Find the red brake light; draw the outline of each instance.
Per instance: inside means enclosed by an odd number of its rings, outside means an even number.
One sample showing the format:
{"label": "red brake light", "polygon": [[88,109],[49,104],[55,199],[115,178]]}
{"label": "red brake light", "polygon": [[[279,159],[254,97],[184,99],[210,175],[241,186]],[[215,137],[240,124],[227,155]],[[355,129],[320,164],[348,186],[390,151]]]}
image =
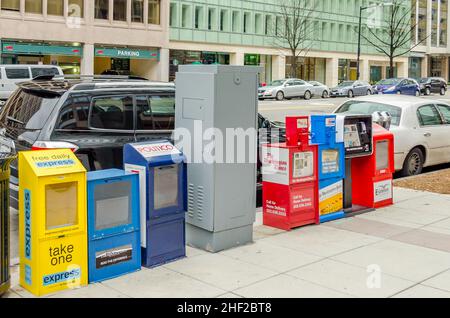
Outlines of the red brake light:
{"label": "red brake light", "polygon": [[59,149],[69,149],[73,151],[74,153],[80,148],[74,144],[68,142],[54,141],[36,141],[33,145],[31,149],[32,150],[38,150]]}

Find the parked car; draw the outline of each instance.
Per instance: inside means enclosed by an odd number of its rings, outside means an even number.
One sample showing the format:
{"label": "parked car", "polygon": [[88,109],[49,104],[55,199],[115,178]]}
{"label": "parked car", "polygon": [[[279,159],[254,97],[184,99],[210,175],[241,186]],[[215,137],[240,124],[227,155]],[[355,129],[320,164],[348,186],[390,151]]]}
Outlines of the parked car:
{"label": "parked car", "polygon": [[416,80],[409,78],[393,78],[387,79],[382,80],[376,84],[373,88],[376,94],[394,94],[403,95],[420,96],[420,87]]}
{"label": "parked car", "polygon": [[312,85],[313,85],[313,95],[316,96],[320,96],[323,98],[328,98],[330,95],[330,89],[326,85],[316,81],[309,81],[308,83]]}
{"label": "parked car", "polygon": [[450,162],[450,121],[450,104],[441,101],[425,99],[409,96],[384,96],[376,95],[368,97],[362,97],[345,103],[336,110],[335,113],[354,114],[372,114],[378,111],[387,111],[392,117],[392,125],[391,130],[394,134],[395,138],[395,169],[405,176],[419,175],[424,167],[436,165]]}
{"label": "parked car", "polygon": [[48,65],[0,65],[0,107],[4,105],[6,101],[10,96],[17,88],[17,83],[27,81],[38,76],[45,75],[62,75],[63,73],[62,69],[58,66]]}
{"label": "parked car", "polygon": [[[17,89],[0,112],[0,132],[15,142],[17,151],[59,148],[71,148],[88,171],[123,167],[123,146],[128,143],[165,139],[170,139],[175,125],[175,84],[132,79],[124,76],[112,76],[82,77],[75,79],[48,76],[39,78],[32,81],[20,83]],[[279,130],[276,124],[259,115],[258,127],[266,129],[260,131],[259,143],[283,141],[284,128]],[[18,164],[14,161],[11,165],[11,207],[18,208]]]}
{"label": "parked car", "polygon": [[297,97],[302,97],[306,100],[312,99],[314,88],[314,86],[305,81],[298,79],[292,79],[288,79],[278,80],[274,81],[265,87],[260,87],[258,90],[258,96],[260,100],[267,99],[275,99],[281,101],[285,99],[289,99]]}
{"label": "parked car", "polygon": [[372,88],[368,82],[362,81],[344,81],[336,87],[331,90],[330,97],[345,97],[352,98],[356,96],[371,95],[372,93]]}
{"label": "parked car", "polygon": [[428,77],[426,78],[422,78],[418,80],[419,86],[420,84],[420,89],[421,93],[427,96],[431,95],[431,93],[437,93],[441,95],[445,95],[447,91],[447,83],[443,78],[433,77]]}

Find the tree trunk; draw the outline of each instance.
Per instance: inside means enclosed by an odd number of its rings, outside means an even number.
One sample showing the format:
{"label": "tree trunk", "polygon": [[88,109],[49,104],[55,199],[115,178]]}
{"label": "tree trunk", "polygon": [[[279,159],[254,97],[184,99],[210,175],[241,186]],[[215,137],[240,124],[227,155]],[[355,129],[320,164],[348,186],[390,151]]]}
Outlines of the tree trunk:
{"label": "tree trunk", "polygon": [[293,52],[292,63],[291,62],[290,77],[292,78],[296,78],[297,72],[297,59],[296,52]]}
{"label": "tree trunk", "polygon": [[390,63],[389,78],[394,78],[395,74],[394,73],[394,58],[392,57],[390,57]]}

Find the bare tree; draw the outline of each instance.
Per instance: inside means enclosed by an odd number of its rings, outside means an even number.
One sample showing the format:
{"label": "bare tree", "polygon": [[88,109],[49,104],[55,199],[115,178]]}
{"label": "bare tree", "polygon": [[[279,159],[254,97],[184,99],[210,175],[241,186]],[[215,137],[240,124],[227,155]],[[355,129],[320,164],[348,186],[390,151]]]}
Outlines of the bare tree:
{"label": "bare tree", "polygon": [[385,7],[385,10],[388,11],[386,18],[382,19],[380,27],[382,31],[380,35],[377,31],[377,28],[369,27],[367,34],[361,33],[361,36],[380,53],[386,55],[389,59],[390,68],[389,73],[390,78],[394,77],[394,60],[399,57],[406,55],[423,42],[426,38],[418,41],[417,44],[414,38],[417,25],[416,21],[411,21],[412,11],[411,0],[390,0],[391,5]]}
{"label": "bare tree", "polygon": [[314,29],[312,21],[317,6],[316,4],[316,0],[280,0],[277,5],[279,8],[279,15],[277,15],[272,23],[272,34],[274,38],[274,42],[275,46],[281,49],[289,49],[292,56],[292,61],[290,69],[290,77],[296,77],[298,59],[302,54],[305,56],[313,45],[314,39]]}

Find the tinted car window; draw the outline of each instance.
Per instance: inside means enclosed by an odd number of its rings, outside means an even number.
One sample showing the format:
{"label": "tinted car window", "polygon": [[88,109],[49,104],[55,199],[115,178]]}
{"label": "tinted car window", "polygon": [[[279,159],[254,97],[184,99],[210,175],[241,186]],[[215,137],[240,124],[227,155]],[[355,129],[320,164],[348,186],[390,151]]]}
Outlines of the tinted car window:
{"label": "tinted car window", "polygon": [[438,108],[443,116],[446,124],[450,124],[450,106],[444,105],[438,105]]}
{"label": "tinted car window", "polygon": [[64,130],[88,130],[88,119],[89,115],[90,101],[89,97],[85,96],[72,96],[66,102],[61,109],[57,125],[57,129]]}
{"label": "tinted car window", "polygon": [[0,113],[0,122],[8,128],[15,128],[21,130],[38,130],[42,129],[59,99],[60,98],[49,98],[25,92],[19,89],[12,95]]}
{"label": "tinted car window", "polygon": [[175,99],[173,96],[163,95],[154,95],[150,96],[137,96],[137,129],[142,130],[173,130],[175,125]]}
{"label": "tinted car window", "polygon": [[47,68],[31,67],[31,70],[32,78],[39,76],[58,75],[59,75],[59,72],[57,68]]}
{"label": "tinted car window", "polygon": [[392,119],[392,125],[397,126],[400,124],[401,115],[402,111],[401,108],[395,106],[377,103],[373,102],[359,101],[350,101],[341,106],[336,112],[337,113],[359,114],[364,115],[371,115],[375,112],[382,112],[386,111],[391,115]]}
{"label": "tinted car window", "polygon": [[29,69],[27,68],[5,68],[6,77],[9,79],[29,79],[30,75],[29,74]]}
{"label": "tinted car window", "polygon": [[436,108],[432,105],[426,105],[428,106],[423,106],[419,108],[417,112],[420,125],[423,126],[428,126],[441,125],[442,123],[440,115]]}
{"label": "tinted car window", "polygon": [[92,128],[113,130],[133,130],[133,98],[130,96],[109,96],[107,97],[100,97],[93,99],[91,108],[90,119],[90,125]]}

